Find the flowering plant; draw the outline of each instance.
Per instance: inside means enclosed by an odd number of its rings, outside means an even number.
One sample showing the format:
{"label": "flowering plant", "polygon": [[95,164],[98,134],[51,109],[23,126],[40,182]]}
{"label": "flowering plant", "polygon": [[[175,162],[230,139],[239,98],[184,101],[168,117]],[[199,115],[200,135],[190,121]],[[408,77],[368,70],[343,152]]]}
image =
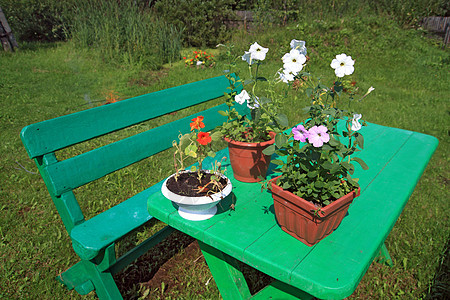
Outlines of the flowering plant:
{"label": "flowering plant", "polygon": [[[220,139],[220,137],[216,134],[211,134],[208,132],[203,132],[202,130],[205,126],[203,116],[198,116],[192,119],[190,125],[191,132],[183,135],[180,134],[179,138],[179,142],[173,141],[173,145],[176,149],[174,153],[175,180],[178,180],[181,171],[185,170],[184,163],[185,159],[189,157],[196,159],[198,163],[198,167],[194,165],[191,168],[191,172],[196,172],[198,181],[200,183],[204,175],[203,162],[207,156],[214,157],[215,153],[212,148],[212,141]],[[219,191],[223,188],[219,181],[219,176],[213,175],[220,171],[221,163],[216,161],[210,173],[212,174],[209,185],[211,184]],[[214,190],[210,186],[207,190]],[[207,188],[205,184],[201,189]],[[203,193],[202,189],[198,191]]]}
{"label": "flowering plant", "polygon": [[[225,71],[230,84],[231,92],[242,86],[244,88],[238,95],[236,91],[228,94],[226,103],[228,107],[227,112],[221,111],[220,113],[227,117],[227,121],[221,126],[221,131],[224,136],[234,141],[251,142],[263,142],[271,139],[270,132],[280,132],[288,127],[288,120],[285,114],[280,113],[280,109],[282,102],[287,95],[288,90],[288,86],[284,86],[284,91],[280,92],[276,89],[276,85],[287,81],[287,77],[292,75],[285,73],[280,73],[282,69],[278,70],[273,76],[268,78],[261,76],[260,71],[269,49],[261,46],[256,42],[241,56],[233,57],[232,53],[233,45],[226,46],[229,59],[229,69]],[[294,70],[301,71],[304,62],[300,56],[291,55],[291,52],[284,55],[282,59],[284,63]],[[249,77],[238,79],[232,76],[232,70],[236,65],[236,61],[241,59],[248,64]],[[246,103],[251,112],[251,119],[241,115],[234,106],[238,104],[242,105]],[[293,40],[291,43],[291,49],[300,49],[296,52],[305,51],[297,41]]]}
{"label": "flowering plant", "polygon": [[[358,163],[364,170],[369,169],[363,160],[351,155],[365,148],[363,135],[358,131],[367,124],[361,119],[361,115],[352,111],[350,107],[354,102],[357,89],[353,81],[342,81],[341,78],[354,72],[354,60],[345,54],[340,54],[330,63],[337,77],[331,86],[324,85],[320,80],[316,80],[305,70],[292,69],[289,65],[285,65],[285,69],[282,74],[289,84],[297,80],[304,83],[306,96],[311,100],[311,105],[306,108],[309,117],[303,124],[293,127],[290,134],[281,133],[276,136],[276,144],[266,149],[265,154],[277,153],[281,157],[285,157],[286,161],[276,158],[272,162],[280,166],[275,171],[281,173],[281,177],[277,180],[277,185],[306,200],[313,202],[319,209],[324,206],[358,188],[358,179],[351,177],[355,169],[354,162]],[[347,109],[338,108],[343,102],[343,96],[348,96]],[[372,91],[372,86],[368,92],[359,99],[359,102]],[[341,119],[345,122],[344,126],[338,124]],[[307,60],[302,58],[303,63]]]}
{"label": "flowering plant", "polygon": [[211,54],[201,50],[197,50],[193,51],[193,58],[191,58],[183,57],[183,58],[185,62],[185,66],[209,67],[214,67],[215,63],[214,55]]}

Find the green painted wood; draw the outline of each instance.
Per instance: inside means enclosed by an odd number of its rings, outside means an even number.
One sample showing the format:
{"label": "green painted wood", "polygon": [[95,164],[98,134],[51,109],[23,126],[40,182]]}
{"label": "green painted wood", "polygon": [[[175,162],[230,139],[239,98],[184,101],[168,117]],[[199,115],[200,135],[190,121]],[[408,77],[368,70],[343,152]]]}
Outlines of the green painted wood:
{"label": "green painted wood", "polygon": [[248,286],[236,260],[230,256],[200,241],[198,241],[200,247],[204,257],[216,282],[222,297],[225,299],[239,300],[250,299],[251,295]]}
{"label": "green painted wood", "polygon": [[[351,206],[348,214],[336,231],[313,247],[309,247],[283,232],[276,223],[275,218],[262,218],[252,223],[238,219],[252,218],[257,212],[245,212],[247,203],[238,204],[236,210],[225,217],[215,216],[209,220],[207,226],[183,220],[176,215],[175,210],[168,205],[160,212],[157,203],[152,203],[152,198],[158,198],[159,205],[165,200],[156,193],[148,201],[154,215],[160,214],[174,227],[193,236],[227,254],[239,259],[244,252],[242,261],[287,284],[291,285],[319,298],[344,298],[352,293],[376,255],[401,212],[437,145],[437,140],[429,136],[409,131],[370,124],[365,130],[366,146],[364,151],[358,154],[370,165],[369,171],[363,171],[357,166],[354,177],[359,177],[362,190],[361,196],[356,199]],[[233,192],[238,200],[243,194],[252,195],[244,190],[260,191],[259,184],[249,184],[243,189],[244,183],[234,182]],[[253,234],[254,227],[265,227],[268,222],[274,226],[260,236]],[[247,225],[241,228],[240,234],[236,234],[236,225],[241,222]],[[254,240],[248,247],[244,246],[245,236]],[[260,194],[257,201],[269,195]]]}
{"label": "green painted wood", "polygon": [[178,120],[105,146],[66,160],[54,164],[47,167],[46,170],[50,179],[49,183],[53,193],[57,195],[76,188],[143,159],[162,151],[172,147],[172,142],[178,139],[178,134],[189,132],[191,119],[199,115],[204,115],[205,131],[210,130],[223,123],[226,119],[217,112],[226,109],[226,105],[223,104],[194,115]]}
{"label": "green painted wood", "polygon": [[47,166],[57,163],[57,160],[53,152],[34,159],[40,173],[49,191],[49,193],[62,220],[67,231],[70,233],[73,228],[77,225],[82,223],[85,219],[80,207],[72,191],[68,192],[58,196],[48,187],[51,186],[51,179],[46,170]]}
{"label": "green painted wood", "polygon": [[307,300],[314,299],[314,297],[294,287],[277,280],[275,280],[266,287],[251,298],[253,300],[264,300],[268,299],[279,300],[291,300],[298,299]]}
{"label": "green painted wood", "polygon": [[85,295],[95,289],[92,282],[87,275],[85,265],[91,262],[80,261],[59,275],[57,278],[58,281],[66,286],[66,288],[70,290],[80,286],[80,290],[84,292],[79,294]]}
{"label": "green painted wood", "polygon": [[[437,140],[433,137],[417,133],[393,131],[393,135],[409,134],[409,138],[397,151],[387,164],[351,206],[349,210],[349,214],[343,221],[338,229],[331,235],[318,244],[293,272],[291,278],[292,284],[320,298],[341,298],[349,296],[353,291],[377,254],[378,250],[388,235],[402,211],[422,173],[437,145]],[[328,272],[324,274],[320,270],[325,267],[339,272]],[[320,285],[313,285],[305,283],[305,279],[310,282],[320,282]],[[323,257],[333,257],[333,260],[324,260]],[[391,144],[385,144],[386,149],[394,146]]]}
{"label": "green painted wood", "polygon": [[113,275],[117,273],[124,268],[129,265],[138,258],[147,252],[147,251],[155,246],[164,239],[171,234],[174,230],[172,227],[166,226],[155,234],[148,238],[137,246],[129,251],[118,259],[116,263],[109,268],[109,270]]}
{"label": "green painted wood", "polygon": [[104,272],[104,271],[109,269],[110,266],[116,263],[115,244],[116,243],[112,243],[105,248],[103,252],[103,255],[99,255],[93,260],[97,265],[97,267],[100,272]]}
{"label": "green painted wood", "polygon": [[141,192],[121,203],[99,214],[77,226],[70,233],[74,250],[83,259],[90,260],[99,254],[102,249],[126,235],[128,233],[138,228],[153,218],[148,212],[146,204],[147,198],[154,192],[159,191],[162,183],[159,183]]}
{"label": "green painted wood", "polygon": [[390,267],[393,267],[393,262],[385,244],[386,243],[383,243],[379,251],[379,253],[377,257],[375,259],[376,262],[383,264],[385,264]]}
{"label": "green painted wood", "polygon": [[21,137],[29,155],[32,158],[61,149],[65,147],[79,143],[156,117],[216,98],[223,96],[228,91],[229,81],[223,76],[217,77],[191,83],[128,99],[111,104],[98,107],[30,125],[24,128],[21,133]]}
{"label": "green painted wood", "polygon": [[95,291],[97,295],[100,300],[114,300],[123,299],[119,291],[117,286],[114,281],[113,276],[108,272],[100,272],[95,265],[91,263],[85,265],[86,269],[86,273],[90,275],[89,276],[95,287]]}
{"label": "green painted wood", "polygon": [[[21,131],[21,138],[28,153],[35,161],[72,241],[73,248],[82,260],[57,278],[70,289],[74,288],[81,294],[86,294],[95,289],[100,299],[122,299],[114,282],[112,275],[133,261],[170,234],[174,228],[167,227],[151,237],[118,259],[116,259],[114,246],[116,241],[144,224],[152,218],[148,212],[146,203],[149,196],[156,191],[160,191],[161,182],[134,196],[106,211],[86,221],[72,190],[83,185],[164,150],[172,147],[172,141],[177,139],[180,132],[188,132],[191,119],[199,115],[205,116],[205,130],[211,130],[226,120],[217,111],[228,109],[224,104],[88,152],[60,162],[56,158],[54,152],[63,148],[178,110],[223,96],[229,84],[224,75],[202,81],[149,94],[27,126]],[[243,105],[236,105],[241,114],[249,114],[249,109]],[[231,199],[223,199],[224,208],[218,213],[224,212],[231,203]]]}

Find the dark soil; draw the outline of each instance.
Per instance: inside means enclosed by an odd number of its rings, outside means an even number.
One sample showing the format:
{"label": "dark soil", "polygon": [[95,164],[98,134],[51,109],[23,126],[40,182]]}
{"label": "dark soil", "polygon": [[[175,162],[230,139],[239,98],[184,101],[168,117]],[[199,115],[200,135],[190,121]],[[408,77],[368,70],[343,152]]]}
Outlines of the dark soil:
{"label": "dark soil", "polygon": [[167,187],[170,191],[179,195],[190,196],[194,197],[197,196],[205,196],[209,195],[213,193],[219,192],[227,185],[227,180],[221,177],[217,182],[211,178],[214,174],[206,173],[202,173],[201,180],[199,184],[198,176],[197,172],[187,172],[183,173],[180,173],[177,180],[175,180],[175,175],[167,180]]}

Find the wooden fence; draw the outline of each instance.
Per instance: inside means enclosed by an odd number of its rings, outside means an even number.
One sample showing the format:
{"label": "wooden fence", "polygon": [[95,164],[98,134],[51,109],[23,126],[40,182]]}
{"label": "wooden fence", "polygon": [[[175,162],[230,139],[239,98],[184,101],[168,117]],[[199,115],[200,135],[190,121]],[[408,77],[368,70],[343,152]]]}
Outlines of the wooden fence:
{"label": "wooden fence", "polygon": [[18,44],[13,35],[11,29],[8,24],[7,20],[0,6],[0,40],[4,50],[7,51],[14,51],[14,48],[18,48]]}
{"label": "wooden fence", "polygon": [[431,17],[427,17],[422,20],[422,26],[427,30],[440,34],[444,36],[444,45],[447,45],[450,41],[450,17],[440,17],[435,16]]}

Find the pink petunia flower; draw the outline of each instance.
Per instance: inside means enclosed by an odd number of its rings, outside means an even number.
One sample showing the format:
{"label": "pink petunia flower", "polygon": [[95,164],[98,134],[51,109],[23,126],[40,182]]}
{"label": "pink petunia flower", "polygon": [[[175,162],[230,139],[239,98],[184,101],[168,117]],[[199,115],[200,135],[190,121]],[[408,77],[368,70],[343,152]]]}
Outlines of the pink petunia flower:
{"label": "pink petunia flower", "polygon": [[319,125],[321,126],[314,126],[308,130],[308,137],[309,143],[310,143],[315,147],[320,147],[325,143],[327,143],[330,139],[329,135],[327,132],[328,128],[323,125]]}
{"label": "pink petunia flower", "polygon": [[309,134],[307,130],[305,129],[303,125],[298,125],[298,126],[293,128],[292,131],[292,132],[294,135],[294,139],[302,142],[306,142],[307,137],[308,139]]}

